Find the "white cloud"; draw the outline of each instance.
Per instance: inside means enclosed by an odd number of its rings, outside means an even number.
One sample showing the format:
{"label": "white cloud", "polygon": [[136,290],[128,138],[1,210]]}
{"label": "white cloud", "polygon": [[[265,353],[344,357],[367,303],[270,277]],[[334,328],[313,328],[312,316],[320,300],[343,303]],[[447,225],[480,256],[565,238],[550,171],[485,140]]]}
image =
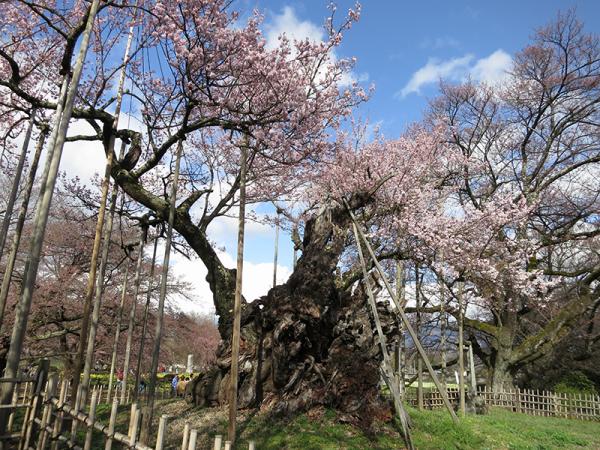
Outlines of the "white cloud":
{"label": "white cloud", "polygon": [[475,80],[492,84],[500,82],[506,76],[506,72],[510,67],[512,63],[512,57],[500,48],[488,56],[474,61],[474,55],[470,54],[447,60],[441,60],[434,58],[430,58],[427,63],[413,74],[408,82],[400,91],[396,93],[396,97],[403,98],[412,93],[420,93],[422,87],[428,85],[436,83],[441,79],[452,81],[460,81],[470,77]]}
{"label": "white cloud", "polygon": [[471,53],[462,57],[450,59],[445,61],[441,61],[435,58],[430,58],[426,64],[415,72],[409,81],[402,89],[399,94],[402,98],[411,93],[419,93],[422,86],[429,84],[435,83],[441,79],[460,79],[468,70],[468,68],[474,57]]}
{"label": "white cloud", "polygon": [[281,14],[276,14],[271,22],[265,24],[266,32],[266,37],[267,41],[266,46],[269,49],[275,49],[279,44],[279,36],[285,34],[291,40],[302,40],[307,38],[311,41],[316,42],[323,42],[325,39],[325,34],[323,28],[309,21],[302,21],[297,17],[293,8],[289,6],[285,6]]}
{"label": "white cloud", "polygon": [[[208,314],[215,314],[212,293],[208,284],[205,280],[207,272],[206,268],[199,258],[188,259],[179,254],[172,254],[171,259],[172,263],[171,268],[172,274],[191,284],[191,295],[195,299],[191,301],[179,296],[175,298],[176,306],[185,312],[198,312]],[[242,292],[247,301],[252,301],[266,294],[272,286],[273,274],[273,263],[255,263],[244,259],[243,280]],[[218,252],[219,258],[227,268],[236,268],[236,258],[225,252]],[[291,274],[291,270],[287,267],[278,264],[277,275],[278,284],[284,283]]]}
{"label": "white cloud", "polygon": [[[279,40],[280,36],[285,35],[290,41],[307,39],[312,42],[319,43],[326,41],[325,31],[323,27],[307,20],[301,20],[296,14],[295,10],[289,6],[285,6],[281,14],[275,14],[272,20],[265,24],[266,49],[275,49],[279,44]],[[366,72],[358,74],[350,72],[342,75],[340,82],[341,87],[350,85],[355,82],[359,83],[368,81],[370,75]],[[331,51],[331,61],[335,62],[338,58],[335,51]]]}
{"label": "white cloud", "polygon": [[512,66],[512,59],[510,55],[501,49],[499,49],[485,58],[479,59],[471,70],[471,74],[474,79],[485,82],[489,84],[494,84],[500,82],[506,77],[507,71]]}
{"label": "white cloud", "polygon": [[[61,159],[60,170],[65,171],[69,178],[75,177],[79,177],[84,184],[88,184],[96,173],[103,174],[106,162],[106,158],[102,145],[99,141],[79,141],[75,142],[67,142],[64,147],[63,153]],[[68,136],[83,135],[95,135],[93,128],[85,122],[80,120],[75,120],[69,125]]]}

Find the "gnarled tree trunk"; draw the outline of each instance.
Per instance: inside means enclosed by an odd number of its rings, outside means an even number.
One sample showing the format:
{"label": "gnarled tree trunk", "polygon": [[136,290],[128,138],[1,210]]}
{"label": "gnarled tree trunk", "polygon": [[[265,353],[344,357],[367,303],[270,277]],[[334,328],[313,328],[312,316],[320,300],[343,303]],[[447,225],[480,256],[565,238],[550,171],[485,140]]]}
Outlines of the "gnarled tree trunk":
{"label": "gnarled tree trunk", "polygon": [[[322,211],[318,216],[307,223],[303,245],[303,253],[288,281],[270,290],[266,296],[244,306],[241,328],[240,370],[238,399],[240,408],[265,404],[272,412],[285,415],[301,412],[320,405],[335,408],[347,420],[366,426],[381,412],[389,413],[389,404],[382,408],[378,387],[381,356],[373,330],[373,326],[367,307],[366,296],[361,286],[352,293],[337,289],[334,279],[334,272],[344,245],[350,219],[342,207]],[[189,384],[189,397],[199,406],[225,402],[231,362],[231,342],[226,339],[220,349],[215,367]]]}

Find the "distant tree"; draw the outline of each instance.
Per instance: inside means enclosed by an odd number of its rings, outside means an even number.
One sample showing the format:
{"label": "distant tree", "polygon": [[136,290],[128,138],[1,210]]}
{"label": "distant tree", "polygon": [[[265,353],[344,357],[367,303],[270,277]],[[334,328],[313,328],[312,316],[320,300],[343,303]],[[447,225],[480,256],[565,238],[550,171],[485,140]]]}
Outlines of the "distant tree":
{"label": "distant tree", "polygon": [[443,84],[441,96],[432,102],[428,120],[433,124],[446,126],[447,144],[461,153],[467,162],[460,174],[460,187],[453,206],[458,211],[472,211],[482,214],[501,196],[507,200],[503,213],[521,203],[520,216],[514,227],[497,227],[495,236],[474,232],[473,239],[489,239],[487,245],[471,247],[473,242],[451,228],[439,233],[449,233],[455,241],[438,242],[438,251],[443,255],[441,263],[451,267],[456,273],[447,278],[451,283],[460,277],[466,280],[472,307],[466,321],[476,353],[490,370],[491,383],[495,389],[511,381],[521,369],[552,351],[576,326],[583,315],[596,312],[600,291],[599,214],[600,204],[600,47],[597,35],[587,34],[573,12],[559,14],[558,20],[538,30],[531,44],[515,56],[512,67],[503,83],[491,86],[469,82],[455,86]]}

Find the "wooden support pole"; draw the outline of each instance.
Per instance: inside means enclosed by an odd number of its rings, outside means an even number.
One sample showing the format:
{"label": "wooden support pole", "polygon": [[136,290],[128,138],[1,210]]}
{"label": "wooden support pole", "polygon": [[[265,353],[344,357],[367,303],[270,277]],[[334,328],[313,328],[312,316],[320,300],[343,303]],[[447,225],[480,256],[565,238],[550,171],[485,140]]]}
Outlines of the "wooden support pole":
{"label": "wooden support pole", "polygon": [[383,269],[377,259],[373,251],[369,242],[361,229],[358,225],[355,217],[345,199],[344,203],[353,222],[356,226],[360,236],[365,245],[372,260],[383,281],[385,286],[397,309],[397,311],[405,325],[408,332],[425,364],[436,387],[440,391],[445,406],[452,418],[454,422],[458,422],[458,418],[454,412],[446,394],[443,390],[435,372],[432,367],[424,349],[421,344],[405,312],[403,307],[400,303],[391,286]]}
{"label": "wooden support pole", "polygon": [[53,425],[52,438],[51,450],[58,450],[58,437],[61,433],[64,414],[61,407],[65,404],[68,391],[68,382],[66,379],[62,379],[61,386],[59,396],[59,402],[56,409],[56,417]]}
{"label": "wooden support pole", "polygon": [[116,396],[115,396],[112,403],[110,416],[108,428],[108,437],[105,444],[105,450],[112,450],[113,436],[114,435],[118,409],[118,400]]}
{"label": "wooden support pole", "polygon": [[469,341],[468,349],[468,353],[470,369],[470,373],[471,389],[472,389],[474,393],[476,393],[477,387],[474,358],[472,343],[470,342]]}
{"label": "wooden support pole", "polygon": [[445,310],[445,297],[444,284],[443,280],[440,275],[439,282],[440,310],[440,342],[441,364],[441,381],[445,388],[446,387],[447,369],[446,341],[447,316]]}
{"label": "wooden support pole", "polygon": [[279,215],[278,215],[275,232],[274,254],[273,277],[273,286],[274,288],[277,284],[277,272],[278,256],[279,234],[280,228],[279,219]]}
{"label": "wooden support pole", "polygon": [[19,189],[21,178],[27,155],[35,120],[35,109],[31,109],[29,124],[25,133],[25,134],[21,152],[15,169],[12,177],[13,181],[10,193],[9,194],[4,211],[4,215],[0,232],[0,261],[2,258],[7,237],[12,217],[13,211]]}
{"label": "wooden support pole", "polygon": [[[421,327],[421,310],[422,304],[421,299],[420,272],[418,262],[415,265],[415,296],[417,313],[416,327],[415,331],[418,339],[420,339]],[[422,358],[417,354],[417,406],[419,410],[422,410],[424,406],[423,391],[423,377]]]}
{"label": "wooden support pole", "polygon": [[[118,346],[124,308],[124,304],[126,295],[129,271],[129,264],[126,264],[124,279],[121,293],[121,297],[117,317],[118,315],[112,350],[111,363],[107,392],[107,403],[110,403],[113,390],[114,376],[116,368]],[[116,390],[115,395],[116,397]]]}
{"label": "wooden support pole", "polygon": [[240,157],[240,199],[238,223],[237,271],[236,272],[236,285],[234,302],[232,340],[232,354],[230,375],[229,398],[229,409],[228,438],[233,444],[235,441],[236,433],[238,378],[238,366],[240,339],[241,311],[242,285],[244,245],[245,213],[246,190],[247,150],[246,145],[242,145]]}
{"label": "wooden support pole", "polygon": [[167,286],[173,231],[173,225],[175,220],[177,191],[183,147],[183,142],[181,139],[177,146],[174,174],[171,189],[168,222],[164,255],[162,269],[160,290],[155,331],[154,336],[152,356],[147,397],[148,399],[143,418],[141,437],[142,443],[147,443],[153,416],[160,348],[163,330],[164,315],[164,311],[167,292]]}
{"label": "wooden support pole", "polygon": [[153,251],[149,274],[148,275],[148,284],[146,300],[144,307],[142,325],[142,330],[140,338],[140,344],[137,358],[135,376],[135,388],[133,394],[133,401],[137,403],[139,392],[139,388],[141,376],[141,368],[142,356],[145,354],[144,351],[147,329],[150,305],[152,296],[152,288],[156,264],[156,260],[158,240],[158,235],[154,240]]}
{"label": "wooden support pole", "polygon": [[125,352],[124,367],[123,373],[122,388],[120,402],[125,403],[127,394],[127,402],[129,402],[128,375],[131,356],[131,351],[135,322],[136,309],[140,286],[144,246],[147,233],[147,226],[143,224],[141,228],[138,255],[134,280],[134,293],[131,302]]}
{"label": "wooden support pole", "polygon": [[55,396],[58,379],[56,375],[53,375],[49,377],[44,398],[45,402],[39,429],[37,447],[36,445],[36,450],[45,450],[48,436],[47,427],[51,419],[53,404],[48,400]]}
{"label": "wooden support pole", "polygon": [[459,317],[458,318],[458,348],[459,370],[459,409],[462,416],[464,417],[466,413],[465,392],[465,384],[464,373],[465,369],[464,364],[464,352],[463,329],[463,297],[464,285],[461,281],[458,288]]}
{"label": "wooden support pole", "polygon": [[402,404],[402,400],[398,390],[398,386],[394,379],[394,373],[387,348],[385,335],[384,335],[371,285],[366,263],[363,256],[362,247],[356,224],[353,222],[353,229],[354,233],[363,274],[363,281],[365,285],[367,293],[369,306],[375,322],[381,350],[383,357],[384,378],[392,394],[397,415],[400,420],[405,441],[409,450],[414,448],[411,437],[408,416]]}
{"label": "wooden support pole", "polygon": [[[98,391],[94,390],[91,397],[89,411],[88,416],[92,424],[95,420],[97,403],[98,399]],[[92,441],[93,433],[93,426],[89,426],[86,432],[86,436],[83,450],[91,450]]]}

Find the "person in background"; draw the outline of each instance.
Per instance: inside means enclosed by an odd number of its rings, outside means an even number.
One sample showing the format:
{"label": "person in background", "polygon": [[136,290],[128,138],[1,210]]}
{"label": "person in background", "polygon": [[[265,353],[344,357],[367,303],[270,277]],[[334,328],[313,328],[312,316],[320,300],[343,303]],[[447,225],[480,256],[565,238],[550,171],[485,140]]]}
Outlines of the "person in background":
{"label": "person in background", "polygon": [[174,397],[178,396],[177,395],[177,385],[179,381],[178,375],[176,374],[173,378],[171,382],[172,392]]}

